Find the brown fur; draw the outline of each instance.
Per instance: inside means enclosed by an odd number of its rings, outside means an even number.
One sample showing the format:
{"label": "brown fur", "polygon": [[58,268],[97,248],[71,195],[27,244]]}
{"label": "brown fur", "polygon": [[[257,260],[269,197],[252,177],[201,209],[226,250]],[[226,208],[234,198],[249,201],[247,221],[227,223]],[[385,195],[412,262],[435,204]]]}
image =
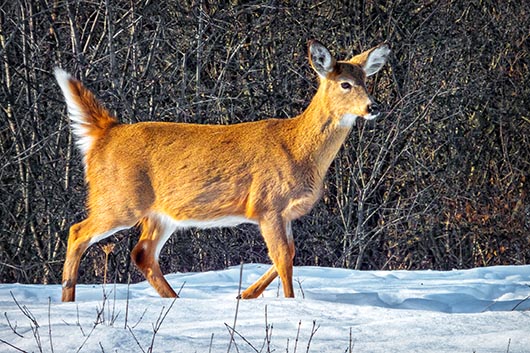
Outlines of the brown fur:
{"label": "brown fur", "polygon": [[[364,61],[358,59],[353,62],[333,62],[333,70],[325,77],[321,76],[319,88],[307,109],[299,116],[289,119],[271,119],[225,126],[154,122],[120,124],[103,109],[88,90],[78,81],[70,79],[70,89],[78,103],[89,115],[87,129],[93,141],[86,155],[86,179],[88,187],[88,218],[71,227],[63,275],[63,301],[74,301],[79,260],[88,246],[116,230],[141,224],[142,234],[131,255],[134,262],[161,296],[173,297],[177,296],[161,273],[156,252],[163,244],[170,230],[155,214],[166,215],[177,221],[205,221],[233,216],[243,217],[258,224],[267,245],[273,265],[259,280],[242,293],[241,298],[256,298],[276,276],[280,276],[286,297],[293,297],[292,270],[295,249],[289,222],[308,213],[321,195],[324,178],[331,163],[348,134],[351,127],[341,126],[341,117],[347,113],[365,116],[371,102],[364,85],[365,76],[362,67]],[[339,85],[345,78],[357,84],[348,93]],[[322,44],[312,41],[309,46]]]}

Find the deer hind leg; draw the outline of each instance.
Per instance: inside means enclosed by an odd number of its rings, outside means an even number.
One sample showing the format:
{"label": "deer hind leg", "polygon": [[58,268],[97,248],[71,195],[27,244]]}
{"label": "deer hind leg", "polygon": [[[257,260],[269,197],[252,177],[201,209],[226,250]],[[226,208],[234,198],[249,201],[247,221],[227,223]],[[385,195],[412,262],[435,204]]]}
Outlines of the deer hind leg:
{"label": "deer hind leg", "polygon": [[130,227],[111,221],[102,221],[93,217],[89,217],[83,221],[75,224],[70,227],[66,256],[63,269],[62,286],[62,302],[75,301],[75,287],[77,283],[78,270],[81,258],[84,253],[89,246],[109,236],[118,231]]}
{"label": "deer hind leg", "polygon": [[151,216],[141,220],[142,232],[138,243],[134,248],[131,254],[132,260],[154,289],[158,292],[161,297],[171,298],[178,297],[177,293],[174,291],[164,277],[159,265],[158,259],[161,248],[169,238],[176,228],[169,222],[157,217]]}
{"label": "deer hind leg", "polygon": [[294,292],[292,282],[293,261],[295,253],[294,241],[292,235],[291,226],[290,221],[286,223],[280,220],[275,221],[264,221],[260,223],[261,231],[269,250],[269,255],[273,263],[272,267],[253,284],[244,291],[239,297],[243,299],[250,299],[259,297],[272,281],[279,275],[282,282],[285,297],[294,297]]}

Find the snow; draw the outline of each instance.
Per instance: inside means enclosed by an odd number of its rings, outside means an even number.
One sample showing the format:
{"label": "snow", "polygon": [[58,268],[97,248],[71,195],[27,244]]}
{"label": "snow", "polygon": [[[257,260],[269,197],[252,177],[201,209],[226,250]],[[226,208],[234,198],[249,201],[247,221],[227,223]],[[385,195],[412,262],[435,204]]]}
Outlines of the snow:
{"label": "snow", "polygon": [[[59,352],[306,352],[481,352],[530,352],[530,266],[507,266],[448,271],[367,271],[314,267],[296,267],[294,276],[297,299],[284,299],[278,280],[273,282],[260,299],[237,301],[240,273],[240,266],[221,271],[169,274],[167,279],[177,291],[182,285],[181,298],[176,300],[159,298],[155,291],[145,282],[129,285],[78,285],[76,303],[60,303],[61,289],[59,285],[0,284],[0,312],[5,313],[0,320],[0,352],[30,351]],[[249,264],[243,267],[242,285],[243,290],[268,269],[269,265]],[[231,344],[230,332],[236,314],[234,340]],[[108,299],[103,300],[104,290]]]}

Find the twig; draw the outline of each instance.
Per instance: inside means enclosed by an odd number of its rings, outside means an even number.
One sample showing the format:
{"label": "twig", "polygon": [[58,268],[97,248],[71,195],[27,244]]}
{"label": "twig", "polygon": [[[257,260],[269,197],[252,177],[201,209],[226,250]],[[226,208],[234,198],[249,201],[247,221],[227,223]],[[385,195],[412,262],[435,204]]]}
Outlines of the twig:
{"label": "twig", "polygon": [[52,337],[51,318],[51,299],[49,296],[48,301],[48,326],[49,340],[50,344],[51,352],[54,353],[54,350]]}
{"label": "twig", "polygon": [[512,308],[511,311],[515,311],[520,305],[529,299],[530,299],[530,295],[527,296],[527,297],[523,299]]}
{"label": "twig", "polygon": [[527,296],[523,299],[516,305],[513,307],[511,311],[515,311],[520,305],[529,299],[530,299],[530,295]]}
{"label": "twig", "polygon": [[153,352],[154,342],[157,334],[162,324],[176,301],[177,297],[175,298],[174,298],[172,302],[166,311],[164,312],[165,307],[162,307],[162,309],[158,318],[156,322],[153,326],[153,333],[150,346],[147,351],[148,353],[152,353]]}
{"label": "twig", "polygon": [[302,285],[303,280],[302,282],[298,277],[296,280],[297,284],[298,283],[301,294],[303,299],[305,299],[305,295]]}
{"label": "twig", "polygon": [[103,285],[103,296],[102,301],[101,308],[98,308],[96,305],[96,319],[94,323],[94,325],[95,325],[106,322],[105,321],[105,308],[107,300],[107,294],[105,290],[105,285]]}
{"label": "twig", "polygon": [[27,353],[27,352],[21,349],[6,341],[0,338],[0,342],[1,342],[7,345],[20,352],[22,352]]}
{"label": "twig", "polygon": [[80,352],[81,350],[84,346],[95,330],[98,325],[98,323],[95,323],[91,330],[85,338],[85,339],[77,350],[76,353]]}
{"label": "twig", "polygon": [[8,325],[11,329],[13,333],[22,338],[24,338],[24,336],[16,331],[17,325],[15,322],[15,326],[12,325],[7,315],[7,312],[4,312],[4,315],[8,323]]}
{"label": "twig", "polygon": [[[225,323],[225,325],[233,337],[234,333],[235,334],[238,336],[254,350],[254,351],[259,353],[260,351],[253,346],[249,341],[236,330]],[[234,340],[234,344],[235,346],[235,342]]]}
{"label": "twig", "polygon": [[212,352],[213,342],[214,337],[214,333],[212,333],[210,341],[209,349],[209,353],[211,353]]}
{"label": "twig", "polygon": [[[265,333],[266,333],[264,345],[265,343],[267,347],[267,353],[270,353],[270,344],[272,333],[272,325],[269,326],[268,321],[268,318],[267,305],[265,305]],[[270,326],[270,331],[269,333],[269,328]]]}
{"label": "twig", "polygon": [[21,306],[17,300],[16,299],[12,291],[10,291],[10,293],[14,301],[19,309],[23,314],[25,316],[30,320],[30,327],[31,329],[38,348],[41,353],[42,353],[42,345],[39,330],[40,326],[37,321],[36,319],[29,309],[25,306]]}
{"label": "twig", "polygon": [[[306,352],[307,353],[309,352],[311,342],[315,333],[317,332],[320,326],[320,325],[316,326],[316,322],[316,320],[313,320],[313,325],[310,336],[308,342]],[[315,329],[315,325],[316,327]]]}
{"label": "twig", "polygon": [[350,326],[349,335],[349,345],[346,351],[348,353],[353,353],[354,343],[352,333],[352,329]]}
{"label": "twig", "polygon": [[[236,308],[234,318],[234,320],[231,333],[229,345],[227,351],[227,353],[229,353],[232,345],[232,342],[234,342],[234,334],[238,316],[239,306],[241,295],[242,280],[243,272],[243,263],[241,260],[240,269],[240,275],[238,287],[238,293],[237,297]],[[228,327],[229,327],[226,323],[224,324]]]}
{"label": "twig", "polygon": [[33,315],[26,306],[21,306],[14,295],[12,291],[10,291],[11,296],[17,306],[22,313],[37,327],[39,327],[38,323]]}
{"label": "twig", "polygon": [[133,329],[136,328],[136,327],[142,320],[147,311],[147,308],[145,308],[144,311],[136,323],[136,325],[135,323],[132,327]]}
{"label": "twig", "polygon": [[117,292],[117,272],[116,270],[114,278],[113,291],[113,301],[112,312],[108,314],[110,315],[110,321],[108,325],[113,326],[119,316],[120,312],[119,311],[116,313]]}
{"label": "twig", "polygon": [[295,340],[294,349],[293,353],[296,353],[298,341],[299,341],[299,337],[301,326],[301,320],[300,320],[298,325],[297,334]]}
{"label": "twig", "polygon": [[80,323],[79,318],[79,305],[76,305],[77,316],[77,320],[76,324],[80,329],[83,336],[86,336],[84,331]]}
{"label": "twig", "polygon": [[145,353],[145,351],[141,345],[137,338],[134,334],[130,326],[127,326],[127,328],[133,337],[138,346],[141,350],[144,353]]}
{"label": "twig", "polygon": [[[105,321],[105,306],[107,302],[108,296],[111,294],[106,292],[106,287],[108,280],[108,266],[109,256],[113,251],[115,244],[113,243],[108,243],[101,246],[101,250],[105,253],[104,270],[104,276],[102,290],[103,288],[103,301],[101,311],[101,316],[98,316],[98,319],[101,319],[103,324]],[[114,287],[114,304],[111,312],[110,306],[107,307],[107,315],[109,319],[109,325],[112,326],[114,319],[114,314],[116,299],[116,278],[115,276]]]}
{"label": "twig", "polygon": [[186,283],[186,281],[184,281],[179,289],[177,293],[178,296],[180,297],[181,292],[184,287]]}
{"label": "twig", "polygon": [[127,290],[126,301],[126,305],[125,318],[124,329],[128,328],[127,327],[128,317],[129,301],[130,289],[130,285],[131,277],[129,272],[128,274]]}

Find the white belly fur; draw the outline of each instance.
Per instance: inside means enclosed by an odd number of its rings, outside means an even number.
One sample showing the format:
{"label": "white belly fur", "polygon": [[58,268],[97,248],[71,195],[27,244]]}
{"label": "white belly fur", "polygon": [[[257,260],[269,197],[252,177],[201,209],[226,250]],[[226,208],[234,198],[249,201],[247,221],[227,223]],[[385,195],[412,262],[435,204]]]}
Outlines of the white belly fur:
{"label": "white belly fur", "polygon": [[155,252],[155,258],[158,259],[160,252],[164,245],[173,233],[178,229],[196,228],[205,229],[210,228],[233,227],[245,223],[257,224],[257,222],[241,216],[229,216],[205,220],[197,220],[191,219],[181,220],[177,220],[163,213],[157,212],[152,212],[149,216],[157,219],[162,229],[163,229],[161,238],[157,245],[157,248]]}

